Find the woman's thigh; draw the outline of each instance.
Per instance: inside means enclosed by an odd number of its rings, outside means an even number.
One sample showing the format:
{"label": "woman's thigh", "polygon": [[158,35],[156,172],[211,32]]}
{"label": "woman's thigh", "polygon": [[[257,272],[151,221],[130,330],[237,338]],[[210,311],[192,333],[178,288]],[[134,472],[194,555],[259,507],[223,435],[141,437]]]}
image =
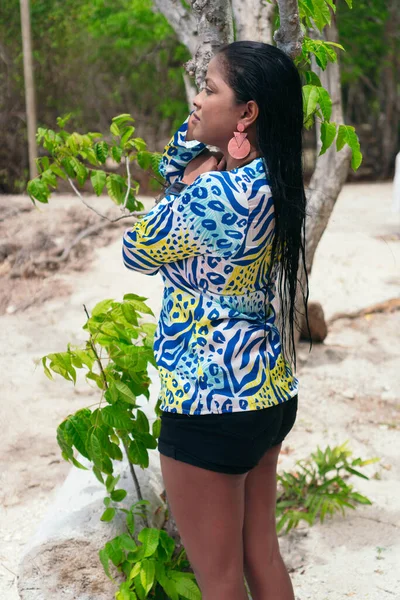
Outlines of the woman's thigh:
{"label": "woman's thigh", "polygon": [[161,468],[166,492],[170,504],[170,508],[192,567],[198,578],[205,580],[230,576],[243,580],[243,539],[242,534],[244,515],[244,495],[246,474],[225,474],[201,468],[160,454]]}

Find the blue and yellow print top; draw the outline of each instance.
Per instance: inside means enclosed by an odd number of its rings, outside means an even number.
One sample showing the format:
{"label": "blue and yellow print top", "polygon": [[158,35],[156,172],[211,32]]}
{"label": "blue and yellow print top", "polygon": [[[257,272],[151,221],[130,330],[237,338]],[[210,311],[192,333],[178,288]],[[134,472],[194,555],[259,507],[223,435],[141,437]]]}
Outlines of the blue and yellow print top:
{"label": "blue and yellow print top", "polygon": [[[228,171],[215,171],[204,173],[178,195],[167,195],[130,229],[125,232],[123,243],[123,259],[127,268],[150,275],[160,272],[164,282],[162,305],[154,340],[154,352],[161,379],[160,409],[170,413],[204,414],[247,411],[266,408],[290,399],[298,393],[298,381],[281,352],[281,341],[273,305],[276,276],[272,275],[267,287],[267,275],[274,232],[274,206],[262,158],[257,158],[245,166]],[[169,184],[182,177],[187,164],[205,149],[205,145],[196,141],[186,142],[188,117],[165,148],[159,170]],[[264,307],[267,293],[267,315]]]}

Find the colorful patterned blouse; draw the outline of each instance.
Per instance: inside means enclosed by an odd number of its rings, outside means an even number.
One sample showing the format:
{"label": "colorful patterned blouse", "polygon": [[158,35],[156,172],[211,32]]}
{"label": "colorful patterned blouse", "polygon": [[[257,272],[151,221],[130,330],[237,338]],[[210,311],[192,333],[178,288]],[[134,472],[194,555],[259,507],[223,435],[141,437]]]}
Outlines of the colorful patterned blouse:
{"label": "colorful patterned blouse", "polygon": [[[172,413],[201,414],[235,412],[262,409],[288,400],[298,394],[298,380],[282,356],[280,335],[275,323],[276,313],[271,303],[275,296],[275,275],[265,293],[266,279],[274,229],[274,207],[262,159],[257,158],[245,166],[228,171],[215,171],[204,173],[178,195],[168,195],[126,233],[123,242],[123,261],[128,268],[150,275],[160,272],[164,282],[162,306],[154,341],[154,352],[161,379],[160,409]],[[205,148],[204,144],[194,141],[186,142],[188,117],[165,148],[159,170],[170,185],[183,176],[186,165]],[[265,316],[264,299],[268,293],[267,312]]]}

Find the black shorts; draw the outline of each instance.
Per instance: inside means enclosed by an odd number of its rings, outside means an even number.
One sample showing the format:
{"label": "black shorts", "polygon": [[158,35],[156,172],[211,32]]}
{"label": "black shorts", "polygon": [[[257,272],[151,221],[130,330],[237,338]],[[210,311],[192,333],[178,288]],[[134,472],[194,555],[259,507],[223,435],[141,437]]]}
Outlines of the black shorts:
{"label": "black shorts", "polygon": [[161,454],[209,470],[231,474],[243,474],[255,467],[268,449],[282,442],[292,428],[296,420],[298,400],[297,395],[288,401],[263,409],[229,413],[197,415],[163,412],[161,419],[161,431],[158,440],[158,449]]}

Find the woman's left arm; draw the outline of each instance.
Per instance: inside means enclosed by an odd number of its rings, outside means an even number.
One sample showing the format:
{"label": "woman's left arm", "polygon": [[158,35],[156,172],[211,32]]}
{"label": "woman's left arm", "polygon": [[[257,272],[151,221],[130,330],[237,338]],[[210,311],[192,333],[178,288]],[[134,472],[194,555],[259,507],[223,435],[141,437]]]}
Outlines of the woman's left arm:
{"label": "woman's left arm", "polygon": [[248,203],[242,188],[233,183],[226,171],[221,173],[213,171],[200,176],[177,196],[167,195],[143,218],[136,223],[133,228],[126,231],[123,240],[123,263],[130,269],[150,275],[155,275],[162,265],[199,255],[215,254],[225,258],[231,258],[238,252],[246,236],[248,217]]}

